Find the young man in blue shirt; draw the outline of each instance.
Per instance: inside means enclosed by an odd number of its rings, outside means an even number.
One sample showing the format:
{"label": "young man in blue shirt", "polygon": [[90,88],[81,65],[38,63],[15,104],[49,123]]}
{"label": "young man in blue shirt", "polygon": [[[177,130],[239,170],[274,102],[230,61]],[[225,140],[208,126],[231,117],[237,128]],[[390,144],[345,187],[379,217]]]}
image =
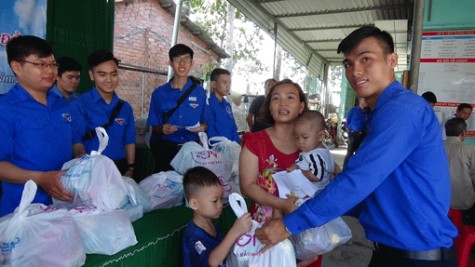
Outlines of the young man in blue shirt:
{"label": "young man in blue shirt", "polygon": [[[169,49],[169,63],[173,71],[173,78],[167,83],[155,89],[152,94],[147,124],[152,127],[152,134],[150,140],[151,150],[155,158],[156,163],[155,172],[174,170],[169,164],[179,150],[181,145],[189,141],[197,141],[199,138],[197,132],[206,132],[207,126],[207,116],[208,109],[206,91],[188,75],[193,65],[193,57],[194,53],[191,48],[183,44],[178,44]],[[181,104],[177,107],[177,101],[191,88],[193,89],[189,95],[185,98]],[[176,107],[174,113],[166,115]]]}
{"label": "young man in blue shirt", "polygon": [[372,26],[365,26],[354,31],[341,42],[337,52],[343,52],[346,77],[358,97],[365,99],[372,112],[369,130],[357,153],[350,158],[345,169],[320,193],[283,218],[270,221],[267,225],[256,231],[257,238],[269,247],[288,237],[292,234],[297,234],[309,228],[320,226],[337,217],[350,212],[358,217],[368,239],[375,242],[375,249],[369,266],[456,266],[456,258],[452,240],[457,234],[457,230],[447,216],[450,202],[450,180],[448,166],[437,118],[431,108],[423,98],[404,88],[395,80],[394,71],[398,57],[394,50],[394,44],[390,34]]}
{"label": "young man in blue shirt", "polygon": [[[122,174],[129,177],[133,176],[135,164],[135,123],[132,108],[128,103],[120,99],[115,92],[119,82],[118,69],[118,59],[115,58],[112,53],[106,50],[98,50],[91,53],[88,58],[89,70],[89,77],[95,83],[95,87],[83,94],[71,103],[71,108],[74,119],[73,127],[74,156],[79,157],[83,155],[99,148],[99,141],[95,133],[95,127],[108,125],[106,129],[109,139],[108,145],[102,154],[107,156],[113,160]],[[118,110],[118,105],[122,106]],[[112,117],[112,123],[109,123]]]}
{"label": "young man in blue shirt", "polygon": [[231,84],[231,74],[227,69],[217,68],[212,71],[210,76],[211,82],[211,87],[213,91],[208,101],[209,105],[209,116],[207,133],[209,138],[216,136],[223,136],[238,143],[240,142],[235,121],[230,103],[226,101],[225,96],[229,95]]}
{"label": "young man in blue shirt", "polygon": [[0,201],[0,217],[13,212],[20,202],[25,182],[31,179],[39,186],[33,201],[35,203],[52,204],[51,197],[65,201],[72,201],[72,195],[63,188],[60,178],[64,171],[59,171],[64,163],[72,158],[71,114],[68,104],[49,90],[55,81],[58,67],[51,46],[44,40],[35,36],[18,36],[10,40],[6,47],[8,62],[17,79],[17,83],[4,95],[0,99],[0,130],[2,137],[0,144],[0,178],[3,189]]}
{"label": "young man in blue shirt", "polygon": [[56,94],[64,99],[69,102],[77,98],[79,94],[75,93],[75,92],[79,84],[80,78],[80,74],[82,67],[79,62],[70,57],[61,57],[57,59],[58,69],[58,73],[55,84],[51,90]]}

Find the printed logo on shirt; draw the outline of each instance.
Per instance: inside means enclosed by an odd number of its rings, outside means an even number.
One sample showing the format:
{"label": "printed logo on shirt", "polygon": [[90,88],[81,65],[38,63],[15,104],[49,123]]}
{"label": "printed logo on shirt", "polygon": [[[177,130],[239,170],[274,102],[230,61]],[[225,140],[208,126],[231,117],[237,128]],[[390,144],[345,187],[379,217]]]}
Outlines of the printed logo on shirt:
{"label": "printed logo on shirt", "polygon": [[120,125],[123,125],[125,121],[125,119],[121,118],[116,118],[115,121],[117,123]]}
{"label": "printed logo on shirt", "polygon": [[198,107],[199,105],[200,104],[196,104],[190,103],[189,105],[194,109]]}
{"label": "printed logo on shirt", "polygon": [[67,113],[63,113],[61,114],[63,118],[70,122],[71,122],[71,115]]}
{"label": "printed logo on shirt", "polygon": [[187,99],[190,101],[192,101],[196,102],[197,101],[197,97],[193,96],[191,96]]}
{"label": "printed logo on shirt", "polygon": [[203,253],[206,249],[206,247],[200,242],[202,241],[197,241],[195,244],[195,249],[198,254],[201,255],[201,253]]}

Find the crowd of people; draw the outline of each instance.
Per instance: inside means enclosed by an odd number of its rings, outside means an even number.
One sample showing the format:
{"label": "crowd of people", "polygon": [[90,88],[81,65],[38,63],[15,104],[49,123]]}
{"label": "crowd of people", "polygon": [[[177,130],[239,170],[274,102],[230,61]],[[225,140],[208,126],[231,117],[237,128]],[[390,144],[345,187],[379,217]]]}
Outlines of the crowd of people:
{"label": "crowd of people", "polygon": [[[238,219],[225,236],[213,223],[222,211],[222,189],[215,174],[204,168],[192,168],[184,176],[185,195],[194,214],[185,231],[183,242],[186,266],[220,266],[236,240],[251,228],[251,219],[264,224],[256,233],[257,238],[266,246],[263,251],[289,237],[310,228],[318,227],[340,216],[347,215],[357,217],[375,247],[369,266],[456,266],[453,238],[457,236],[457,230],[447,216],[449,207],[466,210],[467,217],[474,213],[475,153],[473,147],[463,143],[467,120],[474,109],[468,104],[460,105],[454,117],[443,122],[443,132],[430,103],[438,102],[434,94],[421,97],[406,89],[395,79],[394,72],[398,57],[390,34],[372,26],[364,26],[352,32],[338,45],[338,53],[343,53],[345,74],[359,101],[359,105],[349,111],[347,123],[350,133],[349,151],[342,170],[335,163],[323,140],[325,136],[325,120],[321,112],[308,110],[306,94],[298,84],[288,79],[280,81],[269,79],[265,81],[265,95],[256,99],[252,104],[247,119],[250,131],[239,137],[231,106],[225,99],[231,89],[231,72],[218,67],[210,73],[212,93],[208,99],[200,80],[188,75],[194,63],[192,48],[179,43],[169,50],[169,63],[173,71],[173,78],[157,88],[152,94],[147,124],[152,128],[150,147],[156,162],[154,172],[173,170],[170,163],[185,142],[199,141],[199,132],[206,132],[208,137],[223,136],[242,145],[239,166],[241,192],[251,200],[250,213]],[[119,60],[108,50],[96,50],[88,56],[88,74],[95,87],[79,95],[75,93],[83,67],[71,57],[55,58],[52,47],[43,39],[33,36],[17,36],[7,43],[8,62],[18,81],[9,92],[0,97],[0,130],[4,137],[0,147],[0,176],[1,184],[0,217],[10,213],[19,205],[24,184],[31,179],[40,186],[33,202],[52,204],[52,198],[71,202],[72,196],[60,182],[62,164],[74,157],[80,157],[99,148],[94,129],[99,126],[105,128],[109,136],[109,144],[102,154],[111,158],[124,176],[133,177],[135,168],[135,121],[130,104],[120,98],[115,91],[119,83]],[[279,199],[277,186],[271,175],[279,171],[292,171],[297,169],[319,189],[316,195],[297,208],[294,195]],[[297,263],[301,266],[321,266],[322,256]]]}

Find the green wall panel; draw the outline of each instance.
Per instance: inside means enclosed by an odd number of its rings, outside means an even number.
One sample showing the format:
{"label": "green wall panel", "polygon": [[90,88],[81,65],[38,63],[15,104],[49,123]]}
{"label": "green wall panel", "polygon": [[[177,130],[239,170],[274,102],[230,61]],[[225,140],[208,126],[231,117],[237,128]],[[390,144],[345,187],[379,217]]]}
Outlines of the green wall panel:
{"label": "green wall panel", "polygon": [[90,80],[87,73],[87,57],[92,51],[104,48],[112,51],[113,45],[114,13],[114,0],[83,0],[79,1],[67,0],[48,0],[47,19],[47,40],[53,45],[56,57],[66,56],[70,56],[76,59],[82,64],[83,68],[80,84],[78,90],[79,93],[90,89],[93,83]]}
{"label": "green wall panel", "polygon": [[456,29],[460,30],[475,27],[475,21],[474,17],[475,9],[475,0],[425,0],[424,18],[424,22],[423,26],[424,30],[449,29]]}

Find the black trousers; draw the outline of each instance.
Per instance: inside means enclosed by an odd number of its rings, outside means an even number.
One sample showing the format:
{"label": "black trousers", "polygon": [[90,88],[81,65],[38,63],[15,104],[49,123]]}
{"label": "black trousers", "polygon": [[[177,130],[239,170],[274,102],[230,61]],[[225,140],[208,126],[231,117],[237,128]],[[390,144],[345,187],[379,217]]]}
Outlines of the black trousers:
{"label": "black trousers", "polygon": [[441,259],[435,260],[420,260],[408,257],[403,254],[400,250],[394,249],[375,249],[368,267],[457,267],[457,262],[455,248],[451,248],[446,250],[443,256]]}
{"label": "black trousers", "polygon": [[472,207],[466,210],[462,210],[463,221],[465,225],[466,224],[470,225],[475,226],[475,205],[472,206]]}
{"label": "black trousers", "polygon": [[122,175],[127,171],[128,166],[126,158],[121,158],[123,159],[115,160],[114,162],[118,169]]}
{"label": "black trousers", "polygon": [[357,132],[355,131],[351,131],[353,132],[349,132],[348,141],[347,154],[345,157],[343,167],[345,167],[349,159],[356,151],[359,147],[363,140],[366,134],[366,132],[361,131]]}
{"label": "black trousers", "polygon": [[154,156],[155,160],[155,165],[154,174],[162,171],[168,171],[173,169],[170,163],[176,155],[181,147],[181,145],[162,139],[158,141],[151,141],[150,144],[151,151]]}

